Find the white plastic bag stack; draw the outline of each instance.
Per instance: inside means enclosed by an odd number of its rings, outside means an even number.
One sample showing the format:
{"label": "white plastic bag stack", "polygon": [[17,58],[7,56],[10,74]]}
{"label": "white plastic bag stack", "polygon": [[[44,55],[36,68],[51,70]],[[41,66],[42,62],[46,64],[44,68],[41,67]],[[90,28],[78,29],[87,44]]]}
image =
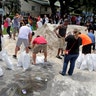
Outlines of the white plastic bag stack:
{"label": "white plastic bag stack", "polygon": [[82,70],[86,70],[86,69],[90,71],[96,70],[96,62],[95,64],[96,60],[96,54],[89,54],[85,55],[81,53],[80,53],[76,61],[76,67]]}
{"label": "white plastic bag stack", "polygon": [[0,76],[3,76],[4,74],[2,68],[0,66]]}
{"label": "white plastic bag stack", "polygon": [[13,64],[6,51],[3,50],[2,53],[2,57],[7,66],[7,68],[12,69],[10,70],[14,70],[14,68]]}
{"label": "white plastic bag stack", "polygon": [[24,51],[25,52],[21,52],[20,56],[18,58],[18,62],[17,66],[22,66],[24,70],[27,70],[29,68],[30,62],[30,55]]}
{"label": "white plastic bag stack", "polygon": [[87,56],[88,55],[84,55],[84,58],[82,59],[82,63],[80,67],[81,70],[85,70],[88,69],[87,62],[87,58],[86,60]]}

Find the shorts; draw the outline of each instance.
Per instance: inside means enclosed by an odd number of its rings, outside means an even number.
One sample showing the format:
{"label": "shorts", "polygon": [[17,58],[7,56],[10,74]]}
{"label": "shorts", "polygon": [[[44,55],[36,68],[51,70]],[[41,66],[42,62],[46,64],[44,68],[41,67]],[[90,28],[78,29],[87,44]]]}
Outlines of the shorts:
{"label": "shorts", "polygon": [[91,44],[89,44],[82,47],[82,53],[87,54],[91,53]]}
{"label": "shorts", "polygon": [[19,28],[18,27],[14,27],[13,29],[13,33],[18,33],[19,32]]}
{"label": "shorts", "polygon": [[39,45],[35,45],[33,49],[33,53],[37,54],[39,52],[42,50],[43,52],[47,52],[47,44],[37,44]]}
{"label": "shorts", "polygon": [[58,48],[60,48],[64,49],[65,42],[65,38],[63,37],[59,38],[58,37],[59,44]]}
{"label": "shorts", "polygon": [[28,47],[29,46],[29,42],[28,39],[26,39],[18,38],[16,46],[20,47],[22,43],[23,43],[25,47]]}

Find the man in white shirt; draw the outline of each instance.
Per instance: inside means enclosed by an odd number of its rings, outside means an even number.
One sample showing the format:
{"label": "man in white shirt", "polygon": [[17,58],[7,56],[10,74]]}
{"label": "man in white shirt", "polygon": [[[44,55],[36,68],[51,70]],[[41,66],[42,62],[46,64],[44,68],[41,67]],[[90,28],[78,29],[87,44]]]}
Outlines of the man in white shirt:
{"label": "man in white shirt", "polygon": [[23,43],[26,50],[26,53],[29,53],[29,48],[28,48],[30,41],[31,43],[32,34],[32,30],[29,28],[31,27],[29,27],[24,24],[20,27],[19,31],[18,38],[16,45],[15,51],[15,55],[12,56],[15,58],[17,58],[17,53],[20,49],[21,44]]}

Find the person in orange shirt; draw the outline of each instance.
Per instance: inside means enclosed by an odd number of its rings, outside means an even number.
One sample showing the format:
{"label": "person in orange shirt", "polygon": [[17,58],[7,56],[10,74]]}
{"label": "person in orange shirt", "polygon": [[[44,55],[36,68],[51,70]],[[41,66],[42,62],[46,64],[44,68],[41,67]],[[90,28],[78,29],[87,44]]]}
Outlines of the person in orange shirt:
{"label": "person in orange shirt", "polygon": [[91,49],[92,41],[89,37],[89,36],[83,33],[80,33],[79,36],[82,40],[82,45],[83,45],[82,49],[82,53],[85,54],[91,53]]}

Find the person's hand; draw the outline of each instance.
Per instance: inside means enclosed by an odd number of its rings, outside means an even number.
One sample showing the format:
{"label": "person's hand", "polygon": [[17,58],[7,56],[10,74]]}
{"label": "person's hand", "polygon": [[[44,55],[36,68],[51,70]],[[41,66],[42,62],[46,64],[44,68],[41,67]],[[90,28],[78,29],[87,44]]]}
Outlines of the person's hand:
{"label": "person's hand", "polygon": [[62,37],[58,34],[56,34],[58,38]]}

